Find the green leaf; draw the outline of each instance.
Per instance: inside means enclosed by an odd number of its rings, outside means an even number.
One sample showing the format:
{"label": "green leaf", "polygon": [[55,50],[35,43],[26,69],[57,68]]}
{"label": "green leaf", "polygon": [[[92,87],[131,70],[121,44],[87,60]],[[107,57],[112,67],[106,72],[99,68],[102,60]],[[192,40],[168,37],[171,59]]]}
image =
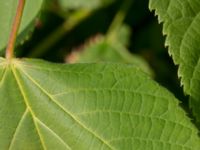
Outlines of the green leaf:
{"label": "green leaf", "polygon": [[154,82],[144,73],[130,65],[110,64],[86,64],[68,65],[54,64],[38,60],[23,60],[19,59],[7,60],[0,58],[0,143],[0,150],[16,150],[31,149],[35,150],[46,149],[57,149],[61,150],[72,149],[78,150],[101,149],[123,150],[133,149],[142,150],[146,149],[151,150],[200,150],[200,143],[196,128],[185,115],[184,111],[179,107],[177,99],[169,92]]}
{"label": "green leaf", "polygon": [[[15,16],[18,3],[18,0],[8,0],[4,1],[0,1],[0,42],[0,50],[3,50],[6,46],[8,42],[8,40],[13,22]],[[27,0],[25,6],[21,24],[19,31],[19,33],[17,39],[18,43],[21,42],[27,38],[28,38],[29,35],[27,34],[30,32],[30,28],[34,22],[35,19],[41,9],[43,2],[43,0]]]}
{"label": "green leaf", "polygon": [[114,1],[112,0],[58,0],[60,5],[63,9],[93,9],[98,8],[98,7],[107,5],[112,2]]}
{"label": "green leaf", "polygon": [[199,93],[200,87],[200,27],[199,29],[200,23],[200,0],[182,0],[181,2],[178,0],[150,0],[150,9],[155,11],[158,16],[160,22],[164,22],[163,32],[167,35],[166,45],[169,46],[169,51],[172,56],[175,63],[179,65],[179,69],[178,73],[181,78],[181,83],[184,87],[184,90],[186,94],[190,95],[190,106],[192,107],[194,114],[197,118],[197,121],[200,122],[200,91]]}

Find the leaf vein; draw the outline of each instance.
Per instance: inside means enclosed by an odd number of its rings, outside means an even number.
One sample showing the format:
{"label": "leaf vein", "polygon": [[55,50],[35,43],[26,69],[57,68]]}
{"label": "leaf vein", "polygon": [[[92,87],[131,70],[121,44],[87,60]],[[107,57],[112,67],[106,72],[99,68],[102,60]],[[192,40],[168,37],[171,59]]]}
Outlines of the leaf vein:
{"label": "leaf vein", "polygon": [[168,122],[179,125],[190,130],[191,132],[192,130],[190,127],[186,126],[183,124],[182,123],[170,120],[166,120],[166,119],[160,117],[154,116],[143,115],[138,113],[124,112],[109,110],[94,110],[96,111],[83,112],[75,114],[80,116],[83,115],[91,114],[100,113],[115,113],[125,115],[143,117],[153,119],[163,120],[164,122]]}
{"label": "leaf vein", "polygon": [[67,114],[80,126],[91,134],[95,137],[110,149],[113,150],[115,149],[104,139],[87,127],[77,118],[62,106],[60,103],[56,102],[56,100],[43,88],[27,73],[21,68],[21,70],[24,74],[25,75],[26,75],[31,82],[37,86],[35,87],[37,87],[46,95],[51,99],[53,103],[54,103]]}
{"label": "leaf vein", "polygon": [[71,150],[71,147],[64,141],[63,140],[60,136],[51,129],[43,122],[38,118],[36,116],[36,121],[49,131],[56,137],[60,140],[60,142],[64,144],[66,148]]}

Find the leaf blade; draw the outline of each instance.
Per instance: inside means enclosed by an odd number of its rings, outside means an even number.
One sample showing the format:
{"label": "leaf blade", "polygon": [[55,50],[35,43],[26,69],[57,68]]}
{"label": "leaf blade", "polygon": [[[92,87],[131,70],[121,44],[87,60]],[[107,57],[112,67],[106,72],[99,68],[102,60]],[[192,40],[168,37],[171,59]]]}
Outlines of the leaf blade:
{"label": "leaf blade", "polygon": [[[177,101],[173,95],[150,79],[147,75],[131,65],[109,64],[90,64],[64,65],[54,64],[36,60],[14,60],[9,66],[8,71],[5,77],[6,81],[0,89],[0,93],[7,93],[2,90],[9,89],[11,85],[14,85],[15,94],[9,95],[7,99],[1,96],[0,106],[2,109],[8,99],[15,104],[5,106],[8,112],[13,112],[13,107],[17,107],[17,105],[22,105],[20,110],[16,110],[15,114],[11,113],[11,116],[20,113],[19,116],[23,116],[24,111],[29,108],[29,126],[25,126],[35,135],[30,139],[34,139],[33,146],[38,146],[38,149],[49,149],[50,144],[60,143],[61,149],[76,149],[132,149],[136,148],[141,150],[146,148],[155,149],[194,149],[199,149],[200,144],[196,129],[185,115],[185,113],[179,107]],[[21,147],[29,143],[23,143],[23,140],[17,140],[13,143]],[[0,138],[4,137],[6,133],[0,130]],[[0,121],[0,129],[7,127]],[[15,127],[19,121],[7,118],[8,120],[16,122]],[[0,116],[5,116],[5,112],[0,111]],[[27,136],[20,133],[22,139]],[[0,148],[7,149],[0,144]],[[5,138],[9,141],[12,138]],[[49,137],[53,133],[54,137]]]}
{"label": "leaf blade", "polygon": [[199,108],[200,104],[200,96],[199,92],[200,86],[200,77],[199,79],[200,74],[199,70],[200,66],[200,61],[199,63],[200,55],[199,43],[200,41],[200,31],[199,27],[200,23],[200,2],[196,0],[189,1],[185,0],[181,4],[178,0],[172,1],[169,0],[164,2],[164,0],[159,1],[155,0],[150,0],[150,9],[155,11],[159,17],[159,21],[164,23],[163,28],[163,32],[167,35],[166,44],[169,48],[169,53],[171,54],[175,64],[179,65],[178,75],[181,79],[181,84],[183,85],[185,93],[190,96],[190,107],[192,108],[194,116],[195,116],[198,123],[200,120],[200,114],[199,116],[200,110]]}

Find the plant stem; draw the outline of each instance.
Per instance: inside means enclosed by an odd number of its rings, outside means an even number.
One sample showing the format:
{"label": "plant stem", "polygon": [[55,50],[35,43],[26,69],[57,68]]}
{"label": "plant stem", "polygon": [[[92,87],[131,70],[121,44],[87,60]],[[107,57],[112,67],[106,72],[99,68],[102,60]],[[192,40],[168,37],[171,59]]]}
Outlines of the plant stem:
{"label": "plant stem", "polygon": [[6,51],[6,58],[8,59],[12,59],[14,56],[14,52],[15,44],[17,36],[18,31],[20,26],[22,16],[25,3],[25,0],[19,0],[18,3],[16,14],[14,19],[10,35],[7,48]]}
{"label": "plant stem", "polygon": [[71,15],[72,16],[68,19],[52,33],[45,39],[35,48],[33,50],[32,49],[30,54],[28,54],[28,57],[38,57],[44,54],[48,49],[56,44],[62,37],[66,35],[66,33],[70,31],[75,27],[83,20],[89,16],[91,12],[86,10],[78,10],[78,11]]}
{"label": "plant stem", "polygon": [[124,0],[123,4],[122,5],[116,15],[112,23],[113,24],[111,24],[106,36],[107,40],[113,41],[116,37],[116,35],[125,18],[131,6],[134,1],[135,0]]}

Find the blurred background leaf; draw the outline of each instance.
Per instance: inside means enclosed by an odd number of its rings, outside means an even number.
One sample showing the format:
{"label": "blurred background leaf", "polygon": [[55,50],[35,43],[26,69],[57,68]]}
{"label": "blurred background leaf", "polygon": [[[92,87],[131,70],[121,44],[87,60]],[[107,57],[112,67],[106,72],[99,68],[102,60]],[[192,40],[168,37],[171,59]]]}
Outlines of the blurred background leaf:
{"label": "blurred background leaf", "polygon": [[96,37],[96,39],[94,39],[89,42],[81,48],[77,50],[72,51],[72,53],[68,56],[67,57],[66,61],[69,63],[96,63],[101,62],[120,63],[124,63],[133,64],[138,67],[151,76],[153,76],[153,72],[150,68],[147,62],[143,58],[138,55],[134,55],[132,54],[122,45],[124,41],[120,41],[113,43],[108,41],[102,37]]}

